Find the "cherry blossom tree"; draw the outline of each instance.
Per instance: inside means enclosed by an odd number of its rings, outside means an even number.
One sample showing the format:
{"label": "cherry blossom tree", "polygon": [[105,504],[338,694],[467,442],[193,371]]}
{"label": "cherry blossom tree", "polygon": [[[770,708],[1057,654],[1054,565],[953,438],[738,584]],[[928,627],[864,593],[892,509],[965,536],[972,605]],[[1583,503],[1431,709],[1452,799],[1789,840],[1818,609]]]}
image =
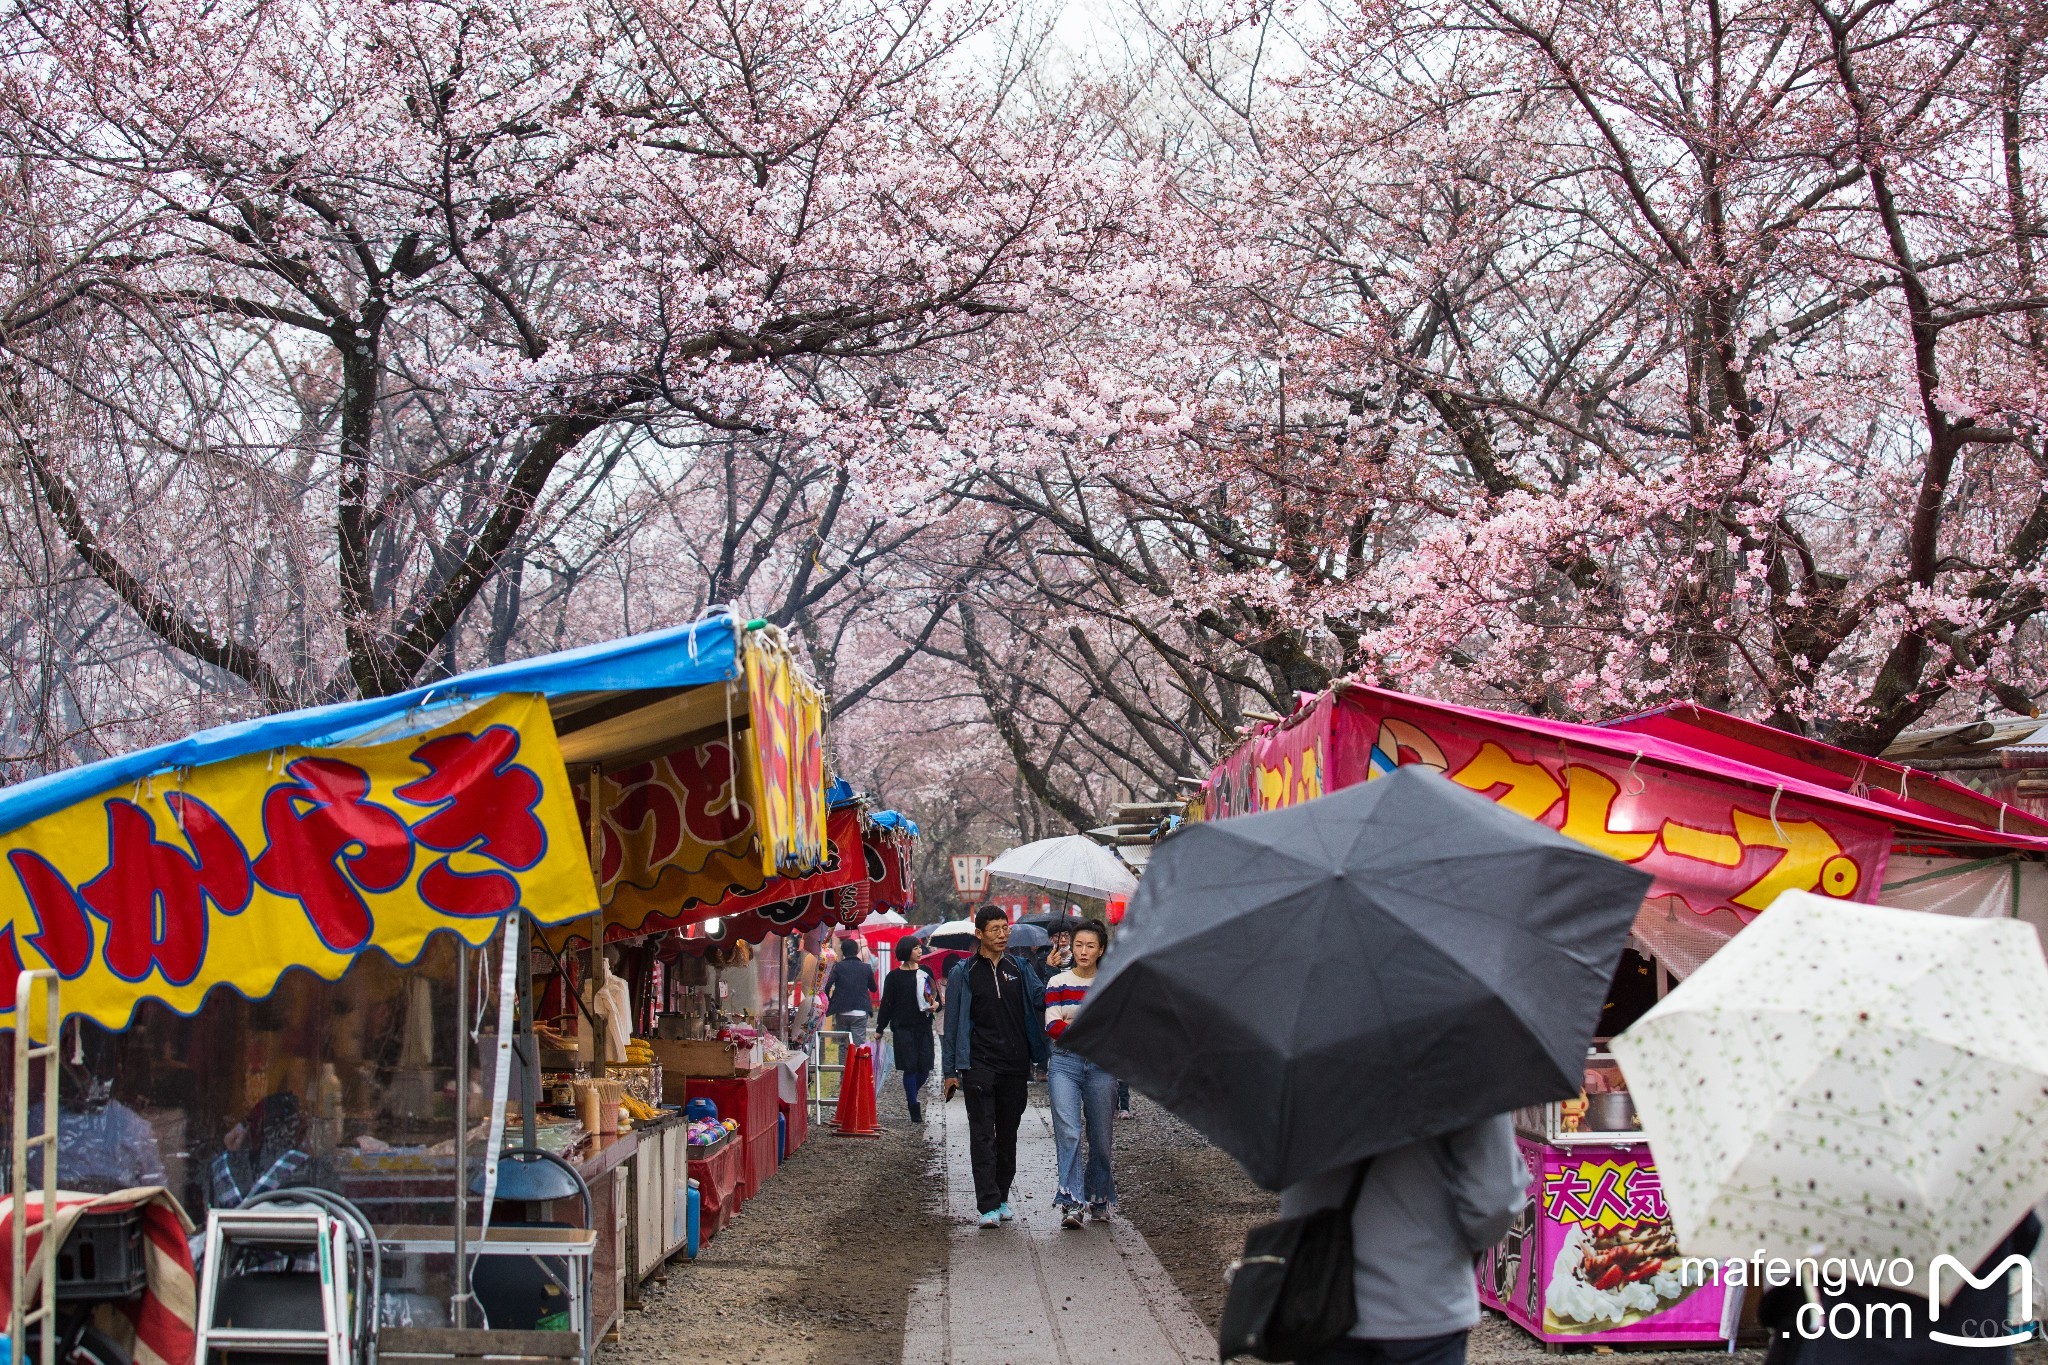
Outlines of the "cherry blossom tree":
{"label": "cherry blossom tree", "polygon": [[477,663],[672,621],[724,602],[789,627],[832,692],[849,766],[927,794],[974,773],[976,817],[1027,832],[1097,822],[1109,801],[1155,794],[1226,753],[1246,721],[1344,676],[1579,718],[1691,697],[1874,752],[1910,725],[1995,705],[2030,711],[2046,690],[2048,288],[2041,281],[2043,15],[2016,0],[1695,0],[1652,10],[1601,0],[1298,0],[1149,9],[1129,66],[1056,65],[981,11],[858,0],[580,7],[542,0],[260,3],[233,13],[167,0],[18,0],[0,22],[0,207],[25,229],[0,242],[0,422],[16,474],[0,504],[10,755],[26,770],[172,726],[404,686]]}
{"label": "cherry blossom tree", "polygon": [[[485,653],[502,649],[527,567],[552,558],[557,582],[661,508],[712,494],[730,513],[698,600],[740,595],[743,545],[843,533],[850,469],[886,457],[884,488],[943,487],[949,452],[1015,425],[1000,334],[1079,289],[1100,296],[1144,229],[1153,186],[1142,169],[1091,156],[1057,120],[1018,118],[953,58],[974,17],[916,3],[651,4],[624,11],[524,0],[478,7],[337,0],[236,10],[55,0],[13,8],[6,30],[18,67],[10,103],[25,159],[72,194],[143,206],[118,262],[71,297],[55,344],[7,334],[8,431],[36,505],[12,510],[37,530],[52,530],[144,629],[176,654],[228,675],[266,707],[399,689],[449,663],[465,616],[488,608]],[[775,612],[793,622],[845,578],[798,551]],[[897,543],[869,517],[863,563]]]}
{"label": "cherry blossom tree", "polygon": [[2032,7],[1935,3],[1841,8],[1816,0],[1646,9],[1596,0],[1528,6],[1509,0],[1430,0],[1153,15],[1180,97],[1205,110],[1190,190],[1216,216],[1253,224],[1273,264],[1237,303],[1248,351],[1276,358],[1264,402],[1219,415],[1211,448],[1239,447],[1215,482],[1300,471],[1312,504],[1325,486],[1371,523],[1356,557],[1326,529],[1313,543],[1346,572],[1301,571],[1284,501],[1263,503],[1270,529],[1235,580],[1286,609],[1320,658],[1392,683],[1583,717],[1687,695],[1873,751],[1936,708],[1994,701],[2027,710],[2043,688],[2039,593],[2048,521],[2038,415],[2043,297],[2037,280],[2040,16]]}

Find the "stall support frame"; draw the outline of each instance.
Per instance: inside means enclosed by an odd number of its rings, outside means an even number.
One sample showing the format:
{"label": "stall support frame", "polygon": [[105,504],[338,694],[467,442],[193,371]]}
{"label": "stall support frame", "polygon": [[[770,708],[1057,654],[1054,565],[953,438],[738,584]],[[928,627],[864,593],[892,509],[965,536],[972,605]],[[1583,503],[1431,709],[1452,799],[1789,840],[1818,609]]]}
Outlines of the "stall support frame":
{"label": "stall support frame", "polygon": [[[831,1072],[842,1076],[846,1069],[843,1059],[853,1046],[851,1032],[838,1030],[819,1030],[812,1035],[809,1061],[808,1096],[812,1122],[822,1124],[824,1120],[824,1106],[829,1102],[824,1094],[823,1073]],[[824,1061],[824,1041],[829,1037],[843,1040],[841,1049],[842,1063],[828,1066]],[[836,1085],[833,1091],[835,1098],[839,1090]]]}
{"label": "stall support frame", "polygon": [[[11,1297],[9,1332],[17,1360],[29,1325],[41,1324],[39,1357],[41,1365],[54,1365],[56,1340],[56,1249],[47,1245],[48,1231],[55,1214],[59,1141],[58,1060],[61,1044],[60,974],[50,969],[21,970],[16,983],[17,1026],[14,1032],[14,1102],[12,1120],[12,1185],[14,1204],[10,1221],[11,1281],[16,1290]],[[23,1289],[27,1276],[27,1163],[31,1147],[43,1149],[41,1207],[44,1243],[40,1248],[40,1299],[35,1309],[25,1310]],[[43,1065],[43,1122],[41,1134],[31,1139],[27,1132],[29,1084],[32,1065],[39,1060]],[[35,1044],[31,1001],[38,982],[45,991],[44,1044]]]}

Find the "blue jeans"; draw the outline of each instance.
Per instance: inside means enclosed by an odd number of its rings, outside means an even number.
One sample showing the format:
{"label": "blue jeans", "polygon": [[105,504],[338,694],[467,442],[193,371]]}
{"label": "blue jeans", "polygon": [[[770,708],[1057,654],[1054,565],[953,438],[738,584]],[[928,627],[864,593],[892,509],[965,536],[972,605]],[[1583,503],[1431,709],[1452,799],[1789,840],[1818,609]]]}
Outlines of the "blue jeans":
{"label": "blue jeans", "polygon": [[1079,1053],[1053,1047],[1048,1067],[1048,1088],[1058,1160],[1057,1204],[1064,1208],[1113,1207],[1116,1197],[1111,1158],[1111,1145],[1117,1080],[1108,1072]]}

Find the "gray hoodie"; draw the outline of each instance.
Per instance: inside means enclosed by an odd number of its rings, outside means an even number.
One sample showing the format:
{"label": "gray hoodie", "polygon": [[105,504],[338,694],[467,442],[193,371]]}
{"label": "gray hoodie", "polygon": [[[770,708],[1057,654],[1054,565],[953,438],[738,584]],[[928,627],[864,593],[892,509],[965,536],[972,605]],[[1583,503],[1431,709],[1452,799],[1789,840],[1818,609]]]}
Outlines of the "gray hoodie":
{"label": "gray hoodie", "polygon": [[[1473,1257],[1503,1237],[1525,1204],[1531,1176],[1517,1148],[1510,1119],[1504,1114],[1456,1132],[1395,1149],[1375,1157],[1354,1213],[1355,1288],[1358,1318],[1353,1337],[1378,1340],[1408,1340],[1452,1334],[1473,1327],[1480,1317]],[[1347,1166],[1286,1188],[1280,1197],[1283,1218],[1341,1204],[1356,1167]]]}

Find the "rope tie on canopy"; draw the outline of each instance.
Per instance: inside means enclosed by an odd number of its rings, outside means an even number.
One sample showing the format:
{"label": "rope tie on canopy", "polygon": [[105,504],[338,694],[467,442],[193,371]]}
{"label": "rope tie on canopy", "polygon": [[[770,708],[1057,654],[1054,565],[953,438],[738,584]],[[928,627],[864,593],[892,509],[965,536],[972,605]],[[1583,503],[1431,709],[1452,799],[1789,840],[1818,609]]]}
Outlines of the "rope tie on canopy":
{"label": "rope tie on canopy", "polygon": [[407,707],[404,715],[407,723],[416,723],[424,712],[431,708],[435,703],[438,691],[438,685],[428,686],[424,693]]}

